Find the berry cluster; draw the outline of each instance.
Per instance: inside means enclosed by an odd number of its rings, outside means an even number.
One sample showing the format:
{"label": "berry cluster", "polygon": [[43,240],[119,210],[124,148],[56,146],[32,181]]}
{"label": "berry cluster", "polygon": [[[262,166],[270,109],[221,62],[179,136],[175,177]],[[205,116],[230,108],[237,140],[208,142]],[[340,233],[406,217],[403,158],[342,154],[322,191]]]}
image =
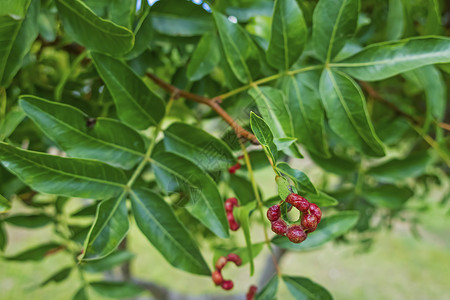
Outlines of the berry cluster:
{"label": "berry cluster", "polygon": [[251,285],[249,288],[249,289],[246,295],[246,299],[249,300],[253,300],[256,293],[258,289],[255,285]]}
{"label": "berry cluster", "polygon": [[267,212],[267,217],[271,223],[271,230],[278,235],[287,236],[290,241],[294,243],[301,243],[306,239],[308,234],[316,230],[317,226],[321,219],[322,213],[319,207],[315,204],[310,202],[306,199],[292,192],[285,200],[285,202],[290,204],[301,212],[301,225],[296,224],[288,226],[285,221],[281,217],[280,203],[269,208]]}
{"label": "berry cluster", "polygon": [[227,219],[229,223],[230,230],[235,231],[239,229],[240,228],[240,224],[236,221],[233,214],[233,210],[235,206],[239,206],[238,202],[236,198],[230,198],[225,201],[225,208],[227,216]]}
{"label": "berry cluster", "polygon": [[220,286],[225,290],[230,290],[232,289],[234,285],[232,280],[224,280],[221,272],[222,270],[228,262],[233,262],[237,265],[235,266],[239,266],[242,264],[242,260],[238,255],[234,253],[229,253],[226,257],[222,256],[218,259],[215,266],[216,268],[214,272],[212,272],[212,279],[216,286]]}

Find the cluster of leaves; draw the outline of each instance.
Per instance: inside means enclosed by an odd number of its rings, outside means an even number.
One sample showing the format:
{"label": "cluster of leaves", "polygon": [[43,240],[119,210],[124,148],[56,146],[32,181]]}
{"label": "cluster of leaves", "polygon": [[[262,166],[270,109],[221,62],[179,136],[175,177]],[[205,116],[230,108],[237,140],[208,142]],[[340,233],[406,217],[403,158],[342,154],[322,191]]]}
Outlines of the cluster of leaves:
{"label": "cluster of leaves", "polygon": [[[138,9],[135,1],[51,0],[3,1],[0,6],[0,194],[0,250],[4,252],[7,242],[5,224],[29,228],[54,224],[55,236],[45,244],[14,254],[5,253],[5,259],[19,261],[40,260],[60,249],[79,262],[72,267],[65,267],[41,284],[63,281],[75,268],[79,272],[102,272],[132,259],[130,252],[116,250],[128,233],[131,221],[135,223],[153,246],[175,267],[191,273],[209,276],[211,272],[200,250],[212,246],[216,257],[231,252],[239,253],[254,273],[253,259],[265,244],[296,251],[312,250],[355,229],[365,238],[375,229],[397,217],[402,217],[410,198],[427,195],[430,185],[441,184],[450,165],[449,138],[445,135],[446,85],[449,81],[450,39],[442,36],[449,30],[440,23],[444,1],[372,1],[340,0],[301,1],[289,0],[215,1],[199,5],[183,0],[160,0],[151,6],[144,2]],[[250,222],[264,221],[261,204],[269,206],[285,198],[293,190],[322,207],[328,207],[317,230],[303,244],[294,244],[280,236],[264,242],[252,242]],[[213,113],[201,105],[179,97],[179,88],[206,98],[222,100],[220,111],[253,132],[260,144],[260,149],[247,152],[248,146]],[[86,281],[83,277],[75,299],[86,299],[88,287],[106,296],[121,298],[138,294],[142,290],[128,282]],[[236,196],[242,205],[237,212],[247,246],[231,244],[223,202],[227,196]],[[295,297],[330,299],[331,294],[305,277],[280,276]],[[251,170],[272,165],[279,194],[264,198]],[[292,168],[288,162],[307,155],[320,170],[323,179],[313,184],[305,172]],[[148,72],[158,75],[177,87],[169,96],[144,74]],[[279,277],[275,275],[256,297],[270,299],[276,296]],[[33,211],[26,214],[8,214],[12,198],[22,202]],[[247,164],[235,174],[225,172],[242,153]],[[79,222],[80,218],[88,218],[91,222]]]}

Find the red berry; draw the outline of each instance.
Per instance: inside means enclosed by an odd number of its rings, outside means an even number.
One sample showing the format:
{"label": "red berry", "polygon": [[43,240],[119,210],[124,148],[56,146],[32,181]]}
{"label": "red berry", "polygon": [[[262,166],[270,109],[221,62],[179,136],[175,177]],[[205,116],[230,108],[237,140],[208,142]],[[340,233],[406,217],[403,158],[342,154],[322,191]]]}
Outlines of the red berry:
{"label": "red berry", "polygon": [[310,204],[308,200],[294,193],[291,193],[286,199],[285,201],[296,207],[298,209],[303,212],[307,211],[309,208]]}
{"label": "red berry", "polygon": [[225,210],[228,211],[232,211],[234,206],[239,206],[238,203],[237,199],[235,198],[230,198],[225,201]]}
{"label": "red berry", "polygon": [[227,219],[229,223],[235,221],[235,219],[233,213],[230,211],[229,211],[226,213]]}
{"label": "red berry", "polygon": [[272,225],[271,228],[273,232],[279,235],[285,235],[287,230],[287,225],[285,221],[281,219],[274,221],[270,224]]}
{"label": "red berry", "polygon": [[317,219],[315,215],[311,214],[303,214],[302,218],[301,223],[304,229],[305,229],[309,232],[310,232],[314,231],[317,227]]}
{"label": "red berry", "polygon": [[231,290],[233,287],[233,282],[230,280],[226,280],[222,282],[221,287],[225,290]]}
{"label": "red berry", "polygon": [[285,200],[286,202],[292,204],[292,206],[294,202],[298,199],[299,199],[300,196],[294,193],[292,193],[288,195]]}
{"label": "red berry", "polygon": [[311,202],[309,209],[312,214],[317,218],[317,222],[318,224],[321,220],[322,214],[321,210],[316,204],[312,203]]}
{"label": "red berry", "polygon": [[281,215],[280,207],[281,206],[277,204],[277,205],[272,206],[268,209],[267,214],[267,218],[271,221],[275,221],[279,219]]}
{"label": "red berry", "polygon": [[246,299],[249,300],[253,300],[254,296],[257,291],[257,287],[255,285],[251,285],[249,288],[249,289],[246,295]]}
{"label": "red berry", "polygon": [[220,272],[220,271],[215,270],[217,271],[212,272],[212,279],[216,286],[217,285],[221,285],[223,281],[223,278]]}
{"label": "red berry", "polygon": [[300,243],[304,241],[307,237],[306,233],[303,230],[300,225],[291,225],[287,230],[287,236],[290,241],[294,243]]}
{"label": "red berry", "polygon": [[227,260],[230,261],[234,262],[237,266],[240,266],[242,263],[242,259],[239,257],[240,256],[234,253],[231,253],[227,255]]}
{"label": "red berry", "polygon": [[218,271],[222,270],[225,265],[226,265],[228,261],[226,257],[222,256],[217,260],[217,261],[215,266]]}
{"label": "red berry", "polygon": [[299,210],[303,212],[307,212],[310,206],[310,205],[309,201],[302,197],[300,197],[300,199],[294,203],[294,206]]}
{"label": "red berry", "polygon": [[230,230],[235,231],[236,231],[240,228],[240,224],[238,223],[233,219],[232,221],[229,221],[229,224]]}
{"label": "red berry", "polygon": [[241,168],[241,165],[242,164],[238,163],[232,166],[228,169],[229,173],[234,174],[237,170]]}

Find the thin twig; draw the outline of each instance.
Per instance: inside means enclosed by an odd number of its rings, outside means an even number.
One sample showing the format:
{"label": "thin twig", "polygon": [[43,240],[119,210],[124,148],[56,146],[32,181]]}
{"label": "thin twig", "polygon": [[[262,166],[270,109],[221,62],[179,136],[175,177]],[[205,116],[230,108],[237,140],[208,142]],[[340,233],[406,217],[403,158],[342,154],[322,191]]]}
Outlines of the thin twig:
{"label": "thin twig", "polygon": [[246,164],[250,181],[251,181],[252,187],[257,201],[257,205],[263,225],[264,234],[265,242],[271,253],[273,264],[277,274],[281,276],[281,273],[278,264],[278,260],[273,251],[270,240],[268,236],[266,225],[267,224],[264,212],[263,211],[263,205],[257,186],[250,160],[247,150],[244,144],[240,141],[241,148],[244,155],[245,164]]}
{"label": "thin twig", "polygon": [[200,103],[207,105],[212,109],[227,123],[233,128],[239,138],[240,137],[244,138],[255,144],[259,144],[259,143],[254,135],[240,126],[220,105],[220,98],[214,98],[212,99],[198,95],[179,89],[172,85],[164,81],[158,77],[151,73],[147,73],[146,76],[153,80],[156,84],[171,93],[176,92],[178,96],[195,102]]}
{"label": "thin twig", "polygon": [[[423,118],[413,116],[406,113],[396,106],[396,105],[382,97],[369,83],[363,81],[359,81],[359,82],[362,87],[372,99],[376,100],[384,104],[396,112],[397,114],[402,116],[411,121],[414,125],[419,125],[423,122]],[[450,124],[448,124],[441,122],[435,121],[435,124],[440,127],[446,130],[450,130]]]}

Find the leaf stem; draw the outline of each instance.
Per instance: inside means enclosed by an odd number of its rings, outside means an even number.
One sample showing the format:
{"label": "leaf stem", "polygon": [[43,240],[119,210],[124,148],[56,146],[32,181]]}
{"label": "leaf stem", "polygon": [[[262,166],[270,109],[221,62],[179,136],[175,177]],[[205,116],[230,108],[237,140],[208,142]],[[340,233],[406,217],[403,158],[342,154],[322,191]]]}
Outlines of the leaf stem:
{"label": "leaf stem", "polygon": [[450,166],[450,156],[445,152],[446,151],[441,149],[440,145],[430,136],[424,132],[423,132],[421,128],[411,123],[409,123],[412,128],[431,146],[442,159],[446,164],[449,168]]}
{"label": "leaf stem", "polygon": [[176,93],[174,92],[173,92],[166,106],[166,110],[165,115],[157,125],[155,129],[154,136],[147,150],[143,159],[134,172],[129,180],[126,185],[126,190],[129,191],[136,180],[144,168],[147,163],[149,162],[151,154],[156,144],[157,137],[161,130],[163,122],[165,118],[169,113],[171,109],[173,102],[176,97]]}
{"label": "leaf stem", "polygon": [[0,87],[0,119],[3,120],[4,120],[6,113],[6,104],[7,100],[6,95],[6,90],[4,87]]}
{"label": "leaf stem", "polygon": [[84,51],[77,56],[73,62],[70,68],[65,72],[63,74],[54,91],[54,95],[55,101],[61,101],[62,94],[64,89],[64,87],[70,77],[74,72],[75,70],[87,55],[87,51]]}
{"label": "leaf stem", "polygon": [[242,92],[256,85],[259,85],[275,80],[284,76],[295,75],[295,74],[304,72],[312,70],[319,69],[323,67],[323,65],[315,65],[288,71],[279,73],[254,81],[244,86],[235,89],[228,92],[215,97],[215,98],[219,98],[223,100],[237,94]]}
{"label": "leaf stem", "polygon": [[246,164],[249,176],[256,199],[258,208],[263,226],[264,232],[265,242],[271,253],[274,265],[278,276],[282,276],[278,264],[277,259],[274,254],[268,235],[265,215],[263,211],[263,204],[258,190],[253,171],[247,150],[244,144],[241,141],[240,144],[244,157],[245,164]]}

